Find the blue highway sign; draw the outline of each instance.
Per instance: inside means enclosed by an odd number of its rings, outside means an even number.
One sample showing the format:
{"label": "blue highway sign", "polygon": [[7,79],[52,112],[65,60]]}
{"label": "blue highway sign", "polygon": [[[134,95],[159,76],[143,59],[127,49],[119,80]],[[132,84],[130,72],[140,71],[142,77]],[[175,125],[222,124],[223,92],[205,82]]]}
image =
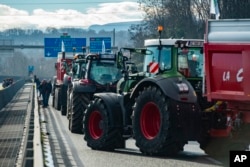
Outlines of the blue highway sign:
{"label": "blue highway sign", "polygon": [[29,65],[28,67],[28,71],[31,72],[35,71],[34,70],[34,66],[33,65]]}
{"label": "blue highway sign", "polygon": [[44,53],[44,57],[57,57],[58,52],[61,52],[62,50],[62,40],[65,47],[65,52],[73,52],[73,48],[76,48],[75,52],[82,52],[82,47],[86,47],[86,38],[44,38],[44,49],[45,47]]}
{"label": "blue highway sign", "polygon": [[90,40],[90,52],[94,53],[109,52],[111,51],[111,38],[109,37],[91,37]]}

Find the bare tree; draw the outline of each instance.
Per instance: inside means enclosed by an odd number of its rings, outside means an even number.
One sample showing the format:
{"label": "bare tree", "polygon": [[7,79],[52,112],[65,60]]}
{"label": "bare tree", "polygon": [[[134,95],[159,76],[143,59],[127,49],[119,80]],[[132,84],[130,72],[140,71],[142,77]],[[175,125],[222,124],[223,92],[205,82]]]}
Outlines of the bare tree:
{"label": "bare tree", "polygon": [[220,12],[220,18],[225,19],[233,19],[246,18],[250,18],[250,11],[249,13],[250,5],[250,1],[248,0],[218,0],[219,4]]}
{"label": "bare tree", "polygon": [[145,37],[152,38],[159,36],[156,29],[158,25],[162,25],[164,28],[162,35],[162,37],[169,38],[169,37],[180,38],[203,38],[205,23],[206,20],[209,16],[209,6],[210,0],[184,0],[186,1],[180,0],[138,0],[141,5],[141,9],[145,12],[145,17],[143,23],[139,25],[135,25],[131,26],[130,31],[131,39],[136,43],[134,44],[139,44],[144,43],[137,40],[144,40]]}

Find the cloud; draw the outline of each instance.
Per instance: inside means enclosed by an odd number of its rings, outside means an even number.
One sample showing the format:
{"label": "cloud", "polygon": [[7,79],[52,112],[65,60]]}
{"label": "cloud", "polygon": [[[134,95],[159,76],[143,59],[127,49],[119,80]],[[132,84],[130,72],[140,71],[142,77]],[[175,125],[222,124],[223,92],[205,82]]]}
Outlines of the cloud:
{"label": "cloud", "polygon": [[0,4],[0,31],[11,28],[30,28],[45,29],[48,27],[53,27],[57,28],[66,27],[79,27],[86,28],[94,24],[98,24],[100,25],[108,23],[119,22],[134,21],[143,19],[143,12],[138,10],[140,6],[135,2],[122,2],[118,3],[103,3],[94,8],[87,8],[86,13],[82,13],[76,10],[70,9],[60,9],[53,11],[47,11],[43,9],[34,9],[30,14],[26,11],[13,8],[9,6],[3,5]]}

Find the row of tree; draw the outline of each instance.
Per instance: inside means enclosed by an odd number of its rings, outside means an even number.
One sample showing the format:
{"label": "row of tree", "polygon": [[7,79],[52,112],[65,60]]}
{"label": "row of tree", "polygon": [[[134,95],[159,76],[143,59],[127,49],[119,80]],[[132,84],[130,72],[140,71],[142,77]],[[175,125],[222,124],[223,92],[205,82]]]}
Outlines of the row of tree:
{"label": "row of tree", "polygon": [[[163,37],[170,38],[170,37],[179,38],[203,38],[205,30],[205,24],[207,19],[214,19],[215,16],[210,14],[210,0],[138,0],[141,6],[141,10],[145,11],[145,16],[144,20],[142,24],[132,25],[129,30],[130,35],[136,47],[142,47],[144,39],[150,38],[154,38],[158,37],[157,26],[160,25],[164,26]],[[220,19],[231,19],[246,18],[250,18],[250,1],[248,0],[212,0],[218,3],[220,14]]]}

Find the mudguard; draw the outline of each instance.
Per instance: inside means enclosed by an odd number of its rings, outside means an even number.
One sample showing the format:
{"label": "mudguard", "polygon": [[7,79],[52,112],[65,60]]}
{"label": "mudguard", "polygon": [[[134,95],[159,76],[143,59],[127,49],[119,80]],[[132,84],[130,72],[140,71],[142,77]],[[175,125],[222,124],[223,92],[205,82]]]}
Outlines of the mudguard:
{"label": "mudguard", "polygon": [[197,101],[197,97],[195,91],[192,86],[185,78],[181,77],[171,77],[165,78],[161,76],[155,76],[157,77],[147,78],[146,78],[140,81],[133,90],[131,94],[131,98],[134,98],[138,96],[139,91],[140,91],[145,87],[147,87],[151,85],[154,85],[160,88],[166,96],[177,101],[185,102],[190,103],[196,103]]}
{"label": "mudguard", "polygon": [[92,93],[96,92],[96,86],[92,84],[87,84],[89,85],[84,84],[80,84],[80,82],[74,81],[72,82],[73,86],[73,89],[72,87],[73,92],[86,93]]}
{"label": "mudguard", "polygon": [[121,95],[115,93],[111,93],[112,92],[108,93],[96,93],[95,92],[94,97],[98,97],[98,98],[102,99],[105,104],[107,108],[108,112],[110,118],[114,118],[111,121],[111,126],[121,126],[123,121],[122,116],[122,108],[121,103],[120,103],[122,99]]}
{"label": "mudguard", "polygon": [[68,86],[69,85],[71,76],[67,75],[68,74],[64,74],[63,80],[63,84],[66,86]]}

